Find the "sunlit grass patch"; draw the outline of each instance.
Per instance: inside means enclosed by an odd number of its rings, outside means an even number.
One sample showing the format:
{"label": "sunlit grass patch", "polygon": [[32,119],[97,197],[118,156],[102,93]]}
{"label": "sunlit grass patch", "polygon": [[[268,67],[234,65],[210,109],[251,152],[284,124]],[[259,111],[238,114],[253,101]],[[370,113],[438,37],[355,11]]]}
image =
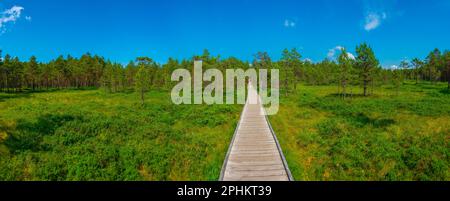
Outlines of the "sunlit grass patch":
{"label": "sunlit grass patch", "polygon": [[[294,177],[298,180],[450,180],[448,139],[450,131],[450,97],[446,94],[441,92],[443,85],[417,84],[406,83],[397,94],[393,88],[385,87],[376,87],[374,96],[364,97],[355,95],[344,100],[336,95],[337,87],[333,86],[300,86],[297,92],[282,98],[281,111],[270,119],[276,132]],[[355,88],[355,94],[362,93]]]}
{"label": "sunlit grass patch", "polygon": [[141,105],[137,93],[122,93],[108,94],[101,90],[63,90],[55,92],[30,93],[25,96],[18,94],[0,94],[0,135],[0,180],[217,180],[230,141],[239,117],[241,105],[216,105],[212,106],[200,105],[173,105],[167,91],[152,91],[146,94],[145,106]]}

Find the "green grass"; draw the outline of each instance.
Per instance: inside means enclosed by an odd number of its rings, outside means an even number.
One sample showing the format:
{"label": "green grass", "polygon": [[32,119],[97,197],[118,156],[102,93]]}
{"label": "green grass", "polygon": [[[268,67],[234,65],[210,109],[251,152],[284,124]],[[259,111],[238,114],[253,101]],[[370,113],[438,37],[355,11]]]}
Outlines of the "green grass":
{"label": "green grass", "polygon": [[[351,99],[343,100],[335,95],[337,90],[337,86],[300,86],[298,90],[287,97],[282,97],[280,111],[277,115],[270,117],[273,126],[284,152],[295,180],[450,180],[449,163],[450,111],[450,94],[446,89],[446,85],[442,84],[435,85],[406,83],[398,93],[391,87],[376,88],[374,96],[370,97],[355,96]],[[360,89],[355,88],[355,94],[361,94]]]}
{"label": "green grass", "polygon": [[[168,91],[153,91],[147,94],[146,104],[142,107],[136,93],[105,94],[102,90],[66,90],[36,93],[6,94],[0,92],[0,180],[218,180],[223,161],[242,108],[240,105],[173,105]],[[336,96],[337,86],[299,86],[298,90],[287,97],[281,97],[280,112],[270,118],[295,180],[449,180],[450,93],[444,84],[433,85],[408,83],[403,85],[398,94],[391,86],[377,88],[374,95],[370,97],[355,96],[344,100]],[[361,94],[361,89],[354,87],[354,94]]]}
{"label": "green grass", "polygon": [[172,104],[169,92],[153,91],[147,94],[146,104],[142,107],[136,93],[105,94],[102,90],[68,90],[50,92],[15,94],[0,93],[0,180],[199,180],[218,180],[222,164],[242,107],[235,105],[183,105],[179,106]]}

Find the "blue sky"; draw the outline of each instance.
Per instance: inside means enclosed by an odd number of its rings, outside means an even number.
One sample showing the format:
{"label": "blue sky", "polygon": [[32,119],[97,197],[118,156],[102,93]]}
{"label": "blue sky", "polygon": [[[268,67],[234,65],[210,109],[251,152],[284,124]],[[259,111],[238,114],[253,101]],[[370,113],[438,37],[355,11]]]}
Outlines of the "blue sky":
{"label": "blue sky", "polygon": [[383,66],[387,67],[398,63],[402,60],[416,57],[424,58],[428,52],[436,47],[443,50],[450,49],[450,0],[320,0],[310,1],[222,0],[129,0],[125,1],[89,0],[0,0],[0,50],[25,60],[35,54],[40,61],[47,61],[61,54],[65,55],[70,54],[77,57],[86,52],[100,55],[117,62],[126,63],[138,56],[149,56],[162,63],[169,57],[181,59],[190,57],[195,54],[201,54],[203,49],[208,48],[212,54],[219,54],[223,57],[235,56],[241,59],[250,60],[257,51],[266,51],[275,59],[279,59],[283,48],[297,48],[304,57],[316,62],[339,53],[339,47],[346,47],[352,54],[357,44],[366,42],[371,45]]}

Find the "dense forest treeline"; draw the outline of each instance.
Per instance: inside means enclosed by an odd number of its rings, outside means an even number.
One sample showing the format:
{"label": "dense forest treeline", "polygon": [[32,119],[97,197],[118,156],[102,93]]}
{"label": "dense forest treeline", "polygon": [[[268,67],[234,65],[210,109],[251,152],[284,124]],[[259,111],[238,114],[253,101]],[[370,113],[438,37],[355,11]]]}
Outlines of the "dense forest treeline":
{"label": "dense forest treeline", "polygon": [[215,68],[222,70],[233,68],[280,69],[280,85],[285,92],[294,91],[297,83],[302,82],[311,85],[339,84],[339,93],[345,97],[349,92],[348,86],[360,86],[364,88],[364,96],[373,93],[374,87],[385,84],[401,85],[404,79],[429,82],[446,81],[450,90],[450,51],[442,52],[436,49],[429,53],[424,60],[415,58],[410,61],[402,61],[397,68],[386,69],[381,67],[371,47],[366,44],[360,44],[356,49],[356,54],[355,58],[350,57],[346,50],[342,50],[336,61],[327,59],[320,62],[314,63],[302,59],[302,55],[295,49],[289,50],[285,49],[280,60],[274,62],[266,52],[255,53],[253,63],[245,62],[233,57],[223,59],[219,56],[211,56],[207,49],[202,54],[191,59],[178,60],[169,58],[166,64],[159,64],[147,57],[139,57],[125,66],[107,60],[100,56],[87,53],[78,58],[70,56],[61,56],[47,63],[39,62],[34,55],[27,61],[20,61],[17,57],[13,57],[7,54],[2,57],[0,52],[0,91],[5,92],[22,92],[26,90],[34,91],[63,88],[101,87],[110,92],[118,92],[134,88],[142,93],[151,88],[169,89],[175,84],[170,81],[170,74],[177,68],[193,69],[193,60],[202,60],[204,69]]}

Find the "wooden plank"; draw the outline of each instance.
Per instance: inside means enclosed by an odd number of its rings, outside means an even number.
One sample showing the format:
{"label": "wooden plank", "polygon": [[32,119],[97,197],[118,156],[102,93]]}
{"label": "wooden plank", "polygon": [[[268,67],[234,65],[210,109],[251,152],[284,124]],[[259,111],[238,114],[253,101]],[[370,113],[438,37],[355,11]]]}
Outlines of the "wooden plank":
{"label": "wooden plank", "polygon": [[254,177],[246,176],[236,176],[230,177],[229,176],[228,181],[287,181],[285,175],[281,175],[283,176],[258,176]]}
{"label": "wooden plank", "polygon": [[286,176],[286,172],[283,167],[283,169],[273,170],[266,169],[262,170],[227,170],[227,172],[234,175],[234,177],[260,177],[279,176]]}
{"label": "wooden plank", "polygon": [[279,164],[275,165],[259,165],[261,166],[250,165],[244,166],[246,165],[234,166],[229,166],[227,169],[227,171],[234,170],[243,171],[248,170],[246,171],[256,170],[254,171],[271,170],[284,170],[284,166]]}
{"label": "wooden plank", "polygon": [[[281,153],[274,134],[263,112],[263,108],[260,102],[259,96],[254,88],[249,83],[249,97],[242,113],[241,118],[229,149],[222,171],[220,179],[226,181],[287,181],[291,180],[289,171]],[[257,100],[255,105],[251,103],[250,99]]]}

